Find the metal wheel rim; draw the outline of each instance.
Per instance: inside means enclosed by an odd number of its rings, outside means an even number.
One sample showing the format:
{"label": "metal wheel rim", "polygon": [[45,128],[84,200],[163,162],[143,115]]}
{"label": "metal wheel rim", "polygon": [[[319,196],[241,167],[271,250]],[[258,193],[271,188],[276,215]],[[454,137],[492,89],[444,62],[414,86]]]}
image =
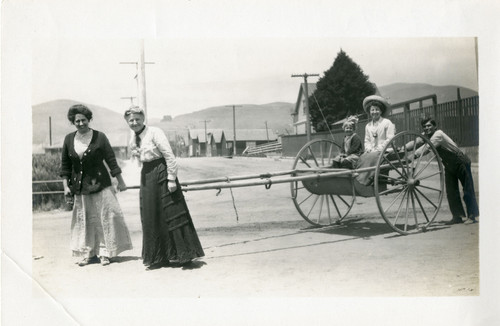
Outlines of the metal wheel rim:
{"label": "metal wheel rim", "polygon": [[[407,235],[426,231],[435,219],[439,211],[442,202],[444,191],[444,170],[437,150],[428,139],[415,132],[403,132],[397,134],[384,148],[378,160],[375,173],[374,184],[375,196],[380,213],[390,227],[401,234]],[[429,154],[410,161],[402,159],[389,160],[387,156],[383,155],[390,148],[397,152],[398,142],[407,144],[407,140],[415,140],[421,138],[429,148]],[[406,158],[413,154],[416,150],[415,146],[403,152]],[[387,185],[387,189],[382,189],[381,183],[386,181],[396,183],[392,186]],[[388,173],[381,167],[390,165],[393,172]],[[394,198],[387,200],[386,196]]]}
{"label": "metal wheel rim", "polygon": [[[352,195],[348,196],[343,195],[341,196],[331,194],[319,195],[309,192],[300,181],[294,181],[290,183],[292,201],[300,215],[309,223],[316,226],[326,226],[340,223],[350,211],[354,203],[355,198],[354,193],[354,187]],[[304,145],[298,153],[294,161],[292,169],[297,169],[301,165],[307,166],[307,163],[315,165],[309,167],[325,167],[331,165],[336,152],[340,150],[340,146],[332,140],[324,139],[320,139],[311,141]],[[307,160],[303,158],[307,152],[314,157],[314,148],[324,148],[327,150],[322,152],[325,155],[317,155],[315,159]]]}

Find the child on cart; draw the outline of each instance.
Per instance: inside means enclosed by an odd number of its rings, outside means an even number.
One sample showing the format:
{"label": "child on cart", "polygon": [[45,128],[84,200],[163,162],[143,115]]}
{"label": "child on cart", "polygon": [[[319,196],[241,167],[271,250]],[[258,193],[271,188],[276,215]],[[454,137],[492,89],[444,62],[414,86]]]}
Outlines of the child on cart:
{"label": "child on cart", "polygon": [[345,133],[345,136],[341,148],[340,154],[336,156],[333,160],[332,168],[337,168],[354,169],[358,160],[360,156],[363,152],[363,147],[361,138],[355,133],[358,120],[357,116],[349,116],[343,124],[342,127]]}

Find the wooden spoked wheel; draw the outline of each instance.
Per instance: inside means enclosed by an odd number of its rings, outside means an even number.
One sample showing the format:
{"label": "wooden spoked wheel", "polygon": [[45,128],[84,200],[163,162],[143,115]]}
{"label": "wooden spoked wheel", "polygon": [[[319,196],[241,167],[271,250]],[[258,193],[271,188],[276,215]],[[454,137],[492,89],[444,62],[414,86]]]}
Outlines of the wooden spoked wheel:
{"label": "wooden spoked wheel", "polygon": [[[291,197],[300,215],[309,223],[316,226],[325,226],[338,223],[348,214],[352,207],[355,199],[353,184],[349,172],[343,176],[325,179],[321,181],[317,180],[291,181]],[[340,146],[331,140],[323,139],[317,139],[309,142],[303,146],[295,158],[292,169],[296,170],[326,168],[330,168],[333,163],[332,159],[340,153]],[[338,194],[333,194],[332,189],[336,187],[339,182],[341,188],[346,189]],[[312,174],[314,172],[299,172],[292,173],[293,176]]]}
{"label": "wooden spoked wheel", "polygon": [[[413,132],[401,132],[394,136],[381,153],[376,167],[374,181],[374,190],[377,203],[380,213],[390,227],[401,234],[411,234],[426,231],[436,217],[441,206],[444,190],[444,170],[437,150],[427,138]],[[427,154],[416,158],[415,153],[419,144],[428,147]]]}

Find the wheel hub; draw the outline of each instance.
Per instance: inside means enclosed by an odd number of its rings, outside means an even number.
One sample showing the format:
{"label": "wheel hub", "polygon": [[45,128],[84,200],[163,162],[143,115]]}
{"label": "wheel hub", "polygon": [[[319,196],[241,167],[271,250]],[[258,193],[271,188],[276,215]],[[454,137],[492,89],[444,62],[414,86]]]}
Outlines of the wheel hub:
{"label": "wheel hub", "polygon": [[420,180],[412,178],[408,178],[410,179],[407,179],[407,185],[411,188],[413,189],[414,188],[420,185]]}

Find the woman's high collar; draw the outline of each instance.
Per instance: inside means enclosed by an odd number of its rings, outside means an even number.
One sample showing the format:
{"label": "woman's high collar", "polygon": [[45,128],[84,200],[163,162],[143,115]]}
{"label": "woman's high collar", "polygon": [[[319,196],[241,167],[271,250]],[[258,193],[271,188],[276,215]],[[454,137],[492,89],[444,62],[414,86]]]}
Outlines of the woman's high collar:
{"label": "woman's high collar", "polygon": [[144,125],[143,128],[136,132],[135,131],[135,135],[139,135],[146,129],[146,125]]}

